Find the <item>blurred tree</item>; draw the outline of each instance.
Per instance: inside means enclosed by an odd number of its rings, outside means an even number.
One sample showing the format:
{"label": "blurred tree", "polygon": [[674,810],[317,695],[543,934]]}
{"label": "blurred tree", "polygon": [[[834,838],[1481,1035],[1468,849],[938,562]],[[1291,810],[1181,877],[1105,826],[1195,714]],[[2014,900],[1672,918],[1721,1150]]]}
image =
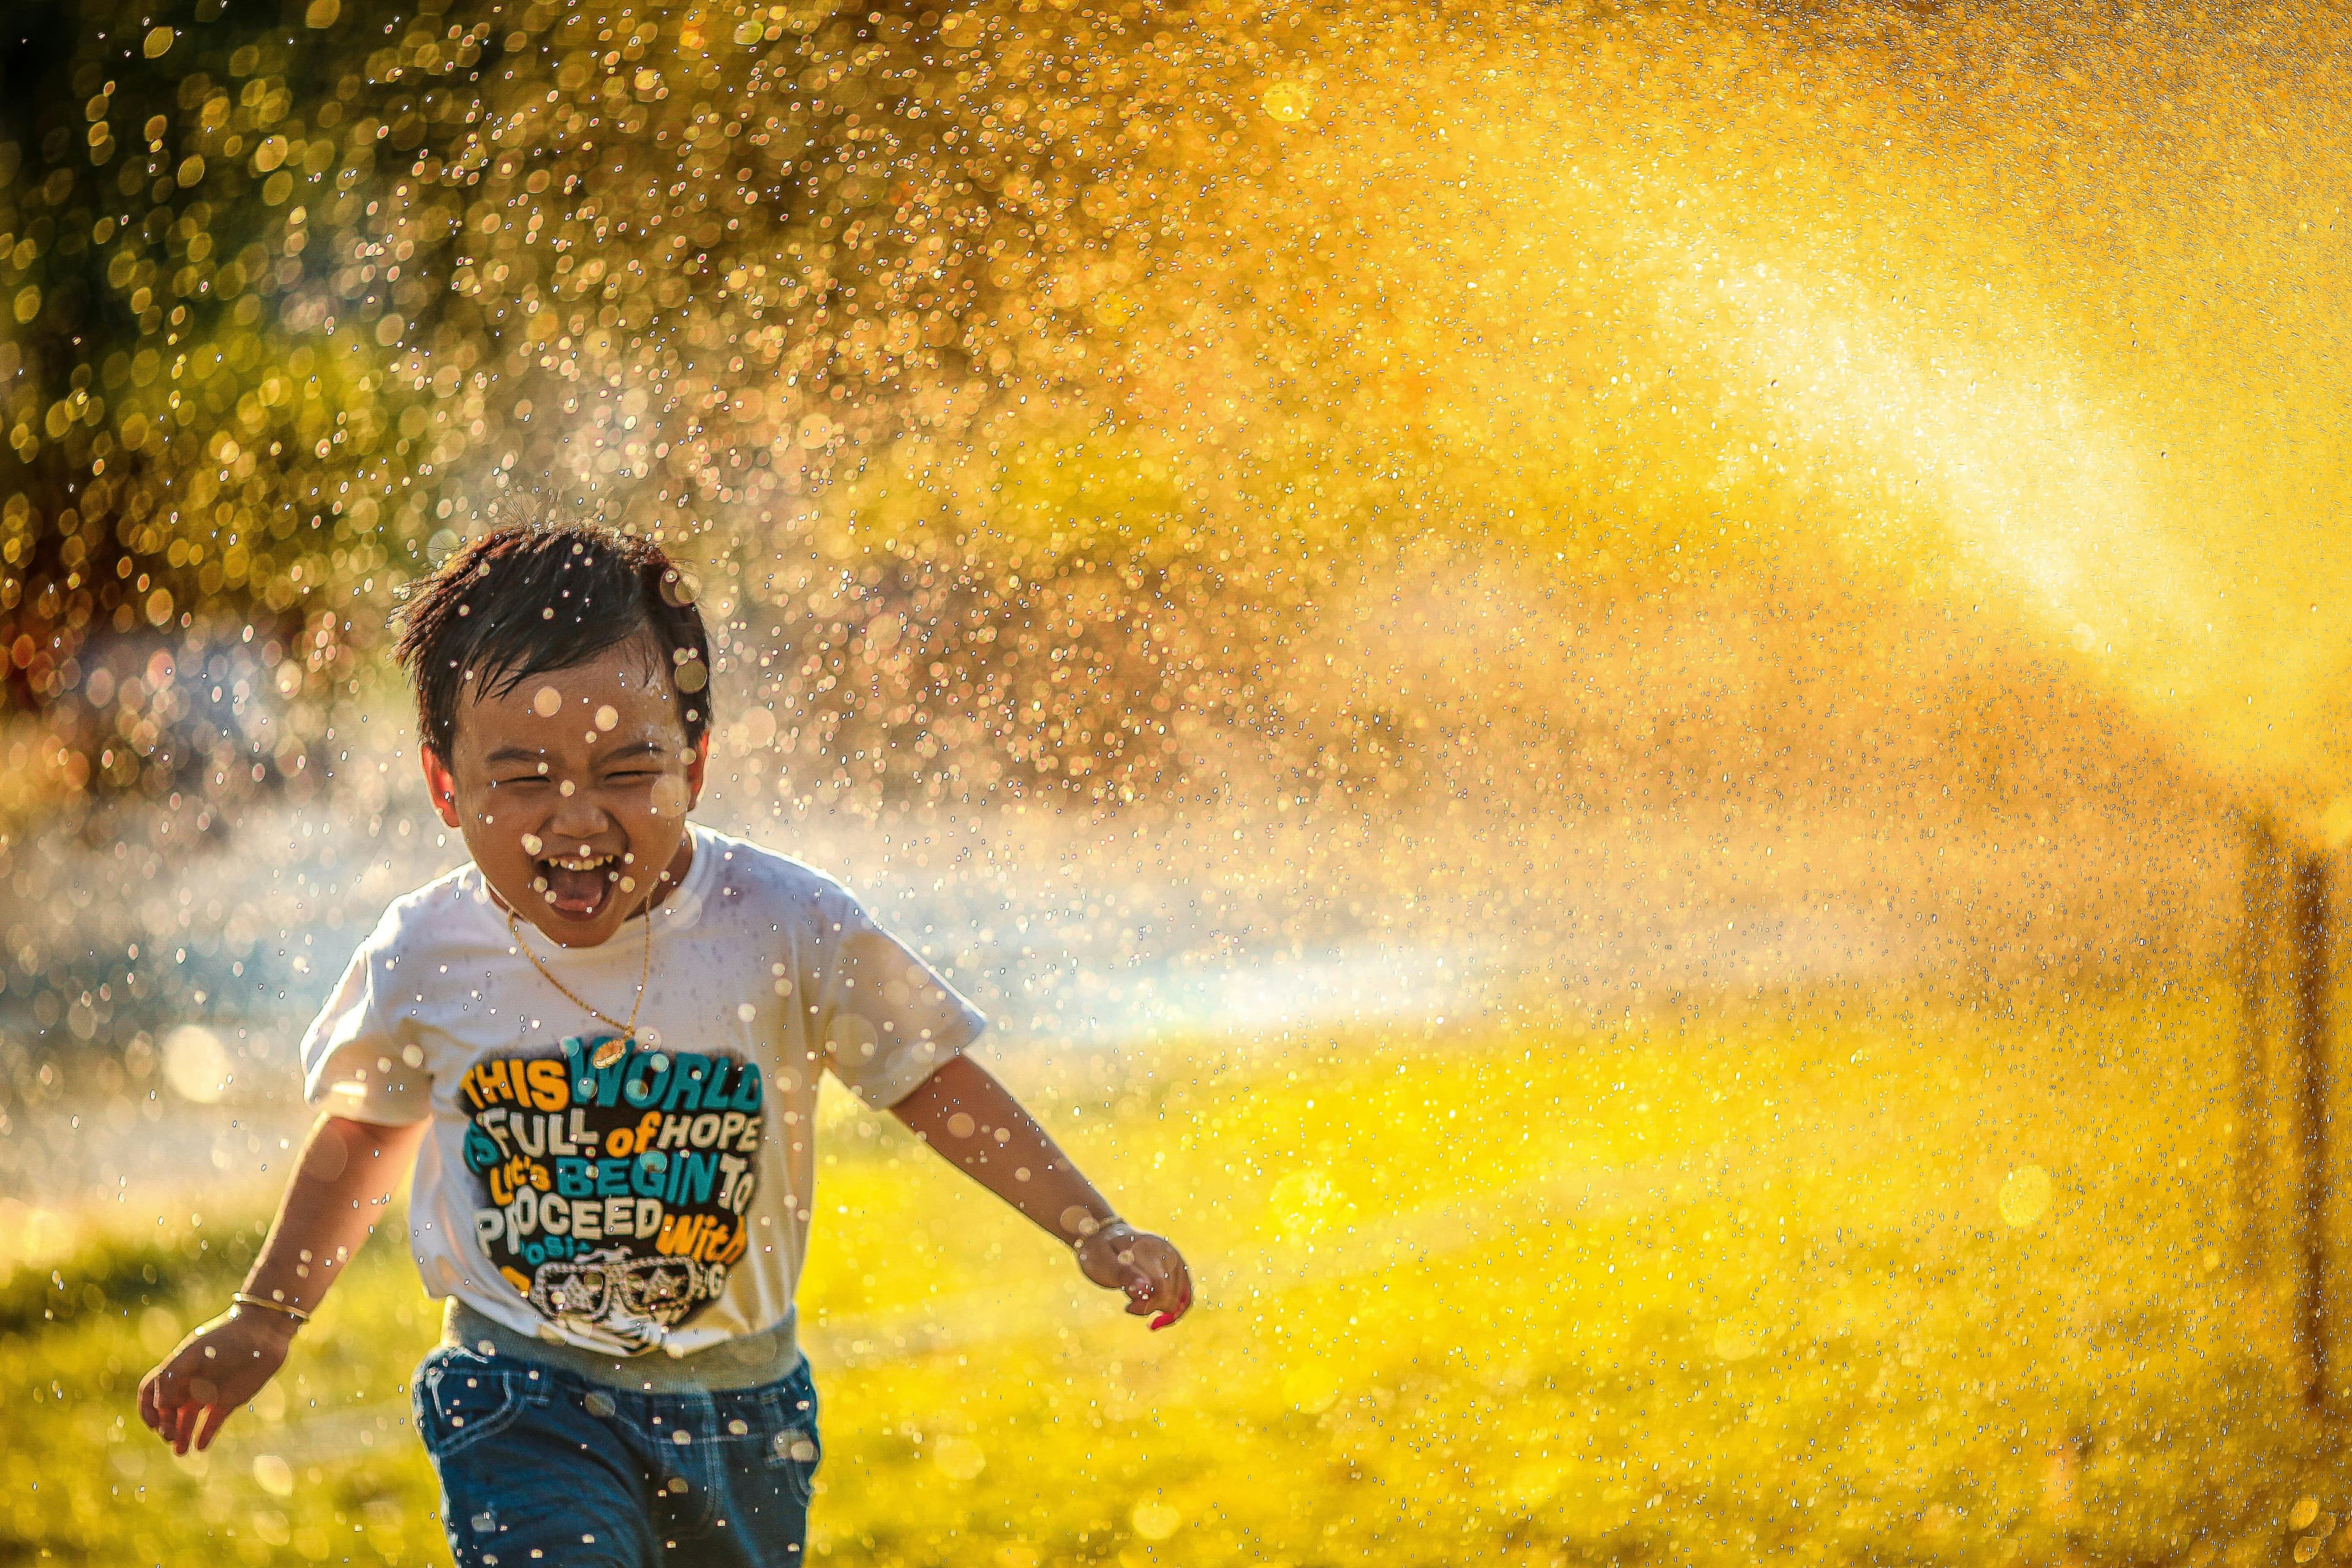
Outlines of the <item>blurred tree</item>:
{"label": "blurred tree", "polygon": [[[1492,31],[1469,8],[1200,5],[713,0],[666,8],[530,0],[187,0],[154,13],[121,0],[77,0],[15,24],[0,152],[5,436],[0,462],[0,702],[45,726],[10,788],[226,787],[292,775],[403,580],[511,494],[657,534],[699,565],[721,624],[769,673],[779,733],[819,737],[819,776],[1013,778],[1126,793],[1171,776],[1169,709],[1264,721],[1264,665],[1281,662],[1286,616],[1364,547],[1436,531],[1506,541],[1596,580],[1639,572],[1684,587],[1802,552],[1786,516],[1830,503],[1768,427],[1721,422],[1700,356],[1641,319],[1655,261],[1615,228],[1616,189],[1519,173],[1518,121],[1465,117],[1460,94],[1420,92],[1429,49],[1451,42],[1472,74]],[[227,646],[264,655],[258,699],[294,705],[269,738],[201,720],[173,674]],[[1571,136],[1573,100],[1524,110]],[[1344,96],[1327,80],[1337,58],[1362,74]],[[1617,23],[1574,17],[1554,42]]]}
{"label": "blurred tree", "polygon": [[[156,14],[100,3],[47,8],[8,45],[0,229],[15,237],[5,287],[15,331],[1,349],[10,451],[0,466],[0,644],[7,649],[7,705],[50,710],[66,744],[39,757],[68,789],[190,781],[200,771],[275,777],[285,758],[214,756],[171,692],[173,668],[214,643],[252,641],[273,667],[259,673],[279,697],[322,694],[335,674],[344,623],[311,595],[382,563],[378,492],[396,488],[378,449],[383,352],[356,329],[337,334],[289,310],[328,271],[328,253],[308,254],[314,209],[329,231],[376,200],[370,128],[343,132],[358,86],[352,37],[328,26],[281,27],[277,7],[208,1]],[[332,4],[310,7],[310,21],[331,24]],[[212,750],[232,731],[212,727]]]}
{"label": "blurred tree", "polygon": [[[936,12],[920,5],[691,6],[662,14],[496,4],[383,6],[206,1],[156,11],[86,0],[29,15],[8,41],[0,181],[7,451],[0,468],[0,642],[7,707],[48,711],[68,743],[50,758],[67,789],[154,783],[187,770],[99,711],[126,683],[86,679],[104,660],[147,668],[159,635],[182,646],[249,640],[275,650],[280,696],[317,700],[350,679],[345,644],[378,625],[393,582],[514,485],[684,541],[723,508],[733,542],[772,539],[845,460],[857,467],[900,437],[965,430],[1011,389],[1074,383],[1056,360],[1106,249],[1082,201],[1118,147],[1105,90],[1123,18]],[[898,552],[908,561],[960,548],[953,530]]]}

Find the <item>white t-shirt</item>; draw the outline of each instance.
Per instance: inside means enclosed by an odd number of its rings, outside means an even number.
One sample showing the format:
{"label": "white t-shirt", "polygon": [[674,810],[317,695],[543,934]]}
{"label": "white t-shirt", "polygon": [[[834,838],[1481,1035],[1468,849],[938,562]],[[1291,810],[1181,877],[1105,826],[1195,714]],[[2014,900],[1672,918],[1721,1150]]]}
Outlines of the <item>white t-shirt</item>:
{"label": "white t-shirt", "polygon": [[[567,998],[530,964],[471,863],[394,902],[359,950],[301,1045],[306,1099],[341,1116],[390,1125],[433,1120],[415,1167],[410,1209],[411,1243],[426,1288],[521,1332],[617,1355],[660,1346],[678,1355],[773,1327],[790,1315],[812,1216],[817,1073],[828,1068],[872,1108],[895,1104],[982,1032],[985,1019],[830,878],[789,858],[693,826],[694,861],[682,883],[652,914],[651,962],[633,1045]],[[563,985],[613,1017],[628,1018],[646,955],[642,916],[594,948],[563,949],[523,923],[522,940]]]}

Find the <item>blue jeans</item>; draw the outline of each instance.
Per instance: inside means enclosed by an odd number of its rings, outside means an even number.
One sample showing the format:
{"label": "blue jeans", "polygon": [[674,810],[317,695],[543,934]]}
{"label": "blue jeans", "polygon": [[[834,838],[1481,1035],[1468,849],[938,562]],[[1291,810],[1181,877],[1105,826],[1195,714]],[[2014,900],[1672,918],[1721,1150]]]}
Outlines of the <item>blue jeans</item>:
{"label": "blue jeans", "polygon": [[807,1361],[772,1384],[730,1390],[649,1393],[607,1386],[564,1369],[446,1344],[431,1351],[418,1368],[412,1400],[420,1433],[440,1477],[445,1526],[458,1568],[519,1568],[534,1563],[574,1568],[801,1568],[813,1478],[819,1459],[815,1391]]}

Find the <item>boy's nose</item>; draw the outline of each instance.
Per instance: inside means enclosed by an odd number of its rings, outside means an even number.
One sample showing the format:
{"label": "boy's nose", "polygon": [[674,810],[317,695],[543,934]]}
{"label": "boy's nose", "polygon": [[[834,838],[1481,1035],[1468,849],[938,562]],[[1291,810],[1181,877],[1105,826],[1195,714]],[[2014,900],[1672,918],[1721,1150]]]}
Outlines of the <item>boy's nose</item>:
{"label": "boy's nose", "polygon": [[561,800],[542,830],[551,846],[559,846],[565,852],[571,852],[608,831],[612,819],[602,807],[584,798],[575,796]]}

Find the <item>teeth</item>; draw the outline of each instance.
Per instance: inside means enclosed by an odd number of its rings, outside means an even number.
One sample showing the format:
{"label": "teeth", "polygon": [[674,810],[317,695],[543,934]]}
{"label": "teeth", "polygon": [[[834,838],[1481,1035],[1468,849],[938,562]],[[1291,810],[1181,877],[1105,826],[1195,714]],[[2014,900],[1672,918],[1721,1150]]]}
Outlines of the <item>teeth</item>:
{"label": "teeth", "polygon": [[590,858],[553,858],[550,863],[565,869],[574,871],[591,871],[608,864],[612,859],[611,855]]}

